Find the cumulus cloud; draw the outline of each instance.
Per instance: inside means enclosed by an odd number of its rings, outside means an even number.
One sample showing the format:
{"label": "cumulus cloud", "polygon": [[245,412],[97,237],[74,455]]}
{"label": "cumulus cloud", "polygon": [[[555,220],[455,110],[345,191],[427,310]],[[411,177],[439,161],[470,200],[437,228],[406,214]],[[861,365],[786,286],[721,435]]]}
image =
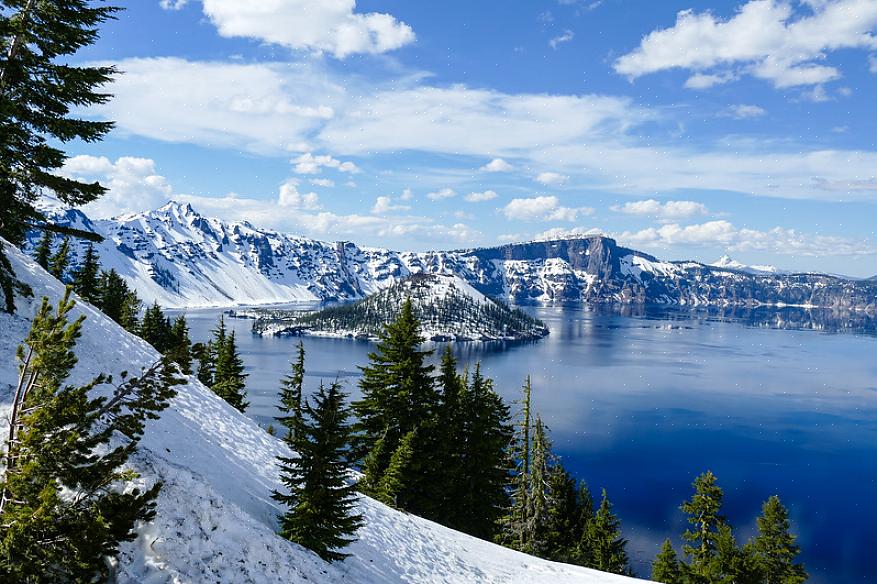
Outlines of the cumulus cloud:
{"label": "cumulus cloud", "polygon": [[467,202],[482,202],[492,200],[498,197],[498,194],[494,191],[490,190],[486,190],[482,192],[472,192],[468,194],[464,197]]}
{"label": "cumulus cloud", "polygon": [[653,217],[664,220],[676,220],[701,215],[706,215],[710,212],[704,204],[692,201],[667,201],[663,203],[653,199],[630,202],[621,205],[615,205],[609,208],[613,211],[624,214]]}
{"label": "cumulus cloud", "polygon": [[[410,26],[385,13],[357,13],[355,0],[286,0],[280,1],[202,0],[203,12],[214,25],[221,36],[250,38],[295,49],[329,53],[340,59],[359,53],[379,54],[396,49],[415,41],[415,35]],[[180,4],[171,0],[169,4]]]}
{"label": "cumulus cloud", "polygon": [[777,254],[816,257],[825,255],[842,256],[869,255],[877,253],[877,244],[871,241],[854,239],[845,237],[803,233],[797,230],[778,227],[767,230],[758,230],[747,228],[739,228],[727,221],[718,220],[695,225],[681,226],[677,224],[670,224],[659,227],[617,234],[616,238],[626,245],[667,247],[676,246],[699,247],[721,247],[731,251],[749,251],[768,252]]}
{"label": "cumulus cloud", "polygon": [[187,4],[189,0],[160,0],[160,5],[162,9],[169,10],[179,10]]}
{"label": "cumulus cloud", "polygon": [[513,166],[504,160],[500,158],[495,158],[480,168],[481,171],[488,172],[508,172],[513,170]]}
{"label": "cumulus cloud", "polygon": [[127,156],[120,157],[114,161],[102,156],[79,155],[68,158],[60,172],[63,176],[80,180],[99,182],[109,190],[104,196],[84,207],[86,213],[97,218],[105,218],[129,212],[144,211],[159,207],[173,197],[173,190],[167,179],[157,173],[154,160]]}
{"label": "cumulus cloud", "polygon": [[840,0],[833,2],[809,2],[809,13],[797,12],[791,3],[778,0],[749,0],[731,18],[723,19],[709,12],[680,11],[673,27],[656,30],[645,36],[638,47],[615,61],[614,67],[617,72],[633,79],[654,72],[676,68],[693,71],[688,86],[699,88],[730,80],[743,73],[770,81],[777,88],[822,84],[839,78],[842,74],[836,67],[822,64],[829,52],[847,48],[877,49],[877,39],[871,34],[877,25],[877,3],[858,0]]}
{"label": "cumulus cloud", "polygon": [[739,119],[748,119],[761,117],[767,114],[766,110],[759,106],[750,104],[735,104],[726,109],[723,115]]}
{"label": "cumulus cloud", "polygon": [[535,180],[540,183],[547,185],[561,185],[566,183],[569,179],[569,177],[555,172],[543,172],[538,174]]}
{"label": "cumulus cloud", "polygon": [[314,192],[302,193],[298,191],[298,181],[295,179],[289,179],[280,187],[278,195],[278,205],[282,207],[303,210],[313,211],[321,208],[318,195]]}
{"label": "cumulus cloud", "polygon": [[403,205],[394,203],[392,197],[388,196],[378,196],[372,210],[372,214],[383,214],[401,211],[408,211],[412,208],[407,205]]}
{"label": "cumulus cloud", "polygon": [[414,196],[412,190],[409,188],[405,188],[399,198],[404,201],[408,201],[413,200]]}
{"label": "cumulus cloud", "polygon": [[508,219],[526,221],[564,221],[571,222],[576,221],[579,215],[588,215],[593,213],[593,209],[587,207],[575,208],[561,206],[558,197],[550,195],[527,198],[516,198],[509,202],[503,209],[503,213]]}
{"label": "cumulus cloud", "polygon": [[359,169],[353,162],[347,161],[343,162],[329,155],[319,155],[315,156],[309,152],[301,155],[293,159],[292,162],[295,166],[295,172],[299,174],[317,174],[321,172],[322,168],[331,168],[346,173],[358,173]]}
{"label": "cumulus cloud", "polygon": [[555,227],[542,232],[535,237],[535,240],[540,241],[581,238],[604,234],[600,229],[579,227],[571,228]]}
{"label": "cumulus cloud", "polygon": [[451,198],[456,197],[457,193],[453,189],[447,188],[443,188],[437,191],[428,193],[426,196],[431,200],[437,201]]}
{"label": "cumulus cloud", "polygon": [[310,183],[315,186],[330,188],[335,186],[335,182],[333,180],[324,178],[316,178],[314,179],[310,179]]}
{"label": "cumulus cloud", "polygon": [[556,50],[559,45],[569,42],[573,40],[575,36],[573,32],[569,30],[565,30],[562,34],[554,37],[549,40],[549,45],[551,48]]}

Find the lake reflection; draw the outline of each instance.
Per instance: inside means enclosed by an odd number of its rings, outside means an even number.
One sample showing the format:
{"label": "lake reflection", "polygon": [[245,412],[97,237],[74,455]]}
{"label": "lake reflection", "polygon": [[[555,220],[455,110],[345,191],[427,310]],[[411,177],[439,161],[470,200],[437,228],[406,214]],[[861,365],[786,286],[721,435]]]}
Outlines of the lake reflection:
{"label": "lake reflection", "polygon": [[[737,530],[738,541],[751,536],[762,500],[778,493],[789,508],[813,582],[864,582],[877,575],[870,557],[877,506],[877,371],[874,317],[856,314],[837,315],[791,308],[696,312],[648,308],[620,311],[569,306],[524,308],[547,323],[552,334],[535,343],[458,344],[454,349],[463,364],[480,361],[486,374],[496,380],[498,391],[508,400],[517,399],[523,378],[532,375],[535,405],[549,426],[555,447],[572,473],[587,480],[595,492],[605,486],[621,518],[637,574],[648,575],[649,564],[664,537],[677,538],[686,527],[678,506],[689,494],[694,475],[711,468],[726,491],[725,513]],[[266,426],[275,414],[278,379],[285,374],[297,338],[261,338],[250,335],[250,320],[232,320],[248,370],[249,414]],[[370,342],[305,337],[309,390],[321,380],[343,379],[354,398],[358,393],[355,381],[373,346]],[[220,311],[189,311],[193,340],[204,340]]]}

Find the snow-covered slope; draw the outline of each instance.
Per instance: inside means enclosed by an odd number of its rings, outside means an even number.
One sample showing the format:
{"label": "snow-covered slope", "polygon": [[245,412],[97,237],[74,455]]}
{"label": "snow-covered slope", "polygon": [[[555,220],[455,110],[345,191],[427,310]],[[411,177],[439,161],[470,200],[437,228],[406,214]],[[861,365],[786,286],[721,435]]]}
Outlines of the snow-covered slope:
{"label": "snow-covered slope", "polygon": [[407,299],[411,300],[414,313],[420,322],[423,340],[444,341],[451,340],[460,341],[535,340],[549,333],[544,324],[518,309],[514,309],[481,293],[460,277],[446,274],[414,274],[356,303],[328,308],[312,313],[279,310],[253,309],[243,315],[257,318],[252,329],[260,334],[310,334],[323,336],[377,339],[387,323],[398,319],[403,304]]}
{"label": "snow-covered slope", "polygon": [[[372,584],[445,582],[452,583],[620,584],[631,579],[537,559],[453,531],[417,517],[400,513],[363,496],[358,507],[366,518],[357,542],[348,549],[354,555],[342,563],[328,565],[310,552],[275,535],[278,510],[269,493],[279,487],[274,456],[285,452],[285,446],[225,403],[193,378],[185,385],[159,420],[150,423],[132,464],[145,484],[163,481],[155,521],[140,527],[138,539],[123,546],[118,581],[124,584],[195,583],[351,583]],[[155,351],[86,304],[79,304],[75,311],[87,315],[78,349],[79,361],[71,381],[82,382],[101,372],[135,371],[159,358]],[[62,285],[9,245],[5,248],[19,277],[34,288],[34,298],[18,300],[16,315],[0,314],[0,427],[6,422],[16,376],[15,347],[25,336],[41,296],[47,296],[55,303],[62,293]]]}
{"label": "snow-covered slope", "polygon": [[755,274],[770,274],[783,273],[774,266],[770,265],[747,265],[734,259],[727,255],[723,255],[720,259],[708,265],[714,267],[742,271]]}
{"label": "snow-covered slope", "polygon": [[[514,303],[565,302],[644,304],[651,303],[697,306],[800,305],[877,312],[877,284],[828,275],[771,273],[766,266],[741,268],[730,259],[716,267],[696,262],[668,262],[618,245],[613,239],[597,235],[559,240],[509,244],[491,248],[413,253],[362,247],[350,242],[326,242],[260,229],[246,222],[227,222],[201,216],[191,206],[172,202],[155,211],[92,222],[82,212],[55,207],[48,211],[54,222],[95,230],[107,239],[98,247],[103,265],[115,268],[149,304],[155,300],[167,307],[229,306],[314,301],[357,300],[385,288],[414,273],[456,274],[482,293]],[[38,236],[35,231],[24,249],[32,250]],[[85,244],[78,242],[75,249],[81,254]]]}

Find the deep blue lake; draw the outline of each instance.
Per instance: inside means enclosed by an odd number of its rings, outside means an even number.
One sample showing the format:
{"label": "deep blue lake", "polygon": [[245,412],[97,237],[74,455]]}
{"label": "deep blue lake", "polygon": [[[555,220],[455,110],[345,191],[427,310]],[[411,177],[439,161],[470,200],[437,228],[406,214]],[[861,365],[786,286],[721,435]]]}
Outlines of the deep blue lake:
{"label": "deep blue lake", "polygon": [[[739,542],[752,536],[762,501],[777,493],[790,512],[812,583],[874,582],[877,578],[873,557],[877,508],[877,338],[859,323],[813,321],[812,315],[792,311],[723,316],[654,309],[623,313],[574,307],[525,307],[548,324],[552,334],[540,342],[505,346],[461,344],[454,347],[462,363],[479,362],[505,399],[517,400],[524,377],[532,375],[534,404],[548,425],[556,450],[571,473],[587,481],[595,495],[605,486],[620,518],[636,574],[647,577],[650,563],[664,538],[671,537],[679,550],[686,522],[678,507],[690,495],[692,479],[702,471],[713,470],[725,491],[724,513],[734,527]],[[298,338],[261,338],[250,335],[251,321],[231,319],[248,370],[249,414],[265,426],[273,420],[279,379],[285,374]],[[308,385],[311,390],[322,380],[343,379],[352,397],[357,397],[357,365],[366,364],[370,342],[304,337]],[[193,340],[206,340],[220,310],[189,311]]]}

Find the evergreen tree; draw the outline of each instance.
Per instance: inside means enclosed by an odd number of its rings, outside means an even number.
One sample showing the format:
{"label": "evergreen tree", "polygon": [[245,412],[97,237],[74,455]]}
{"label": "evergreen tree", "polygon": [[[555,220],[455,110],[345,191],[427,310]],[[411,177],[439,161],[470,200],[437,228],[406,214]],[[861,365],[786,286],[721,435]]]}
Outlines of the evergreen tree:
{"label": "evergreen tree", "polygon": [[300,341],[297,348],[297,358],[291,365],[291,374],[284,377],[281,382],[280,401],[279,408],[284,415],[276,418],[287,430],[287,436],[293,437],[302,420],[303,385],[305,372],[304,364],[305,354],[304,343]]}
{"label": "evergreen tree", "polygon": [[216,355],[216,365],[213,384],[211,388],[215,393],[241,412],[245,411],[249,404],[246,400],[245,380],[248,375],[244,373],[244,364],[237,350],[234,330],[229,335],[224,332],[224,321],[222,334],[215,339]]}
{"label": "evergreen tree", "polygon": [[667,539],[663,542],[661,550],[652,564],[651,580],[665,584],[683,584],[678,558],[676,553],[669,539]]}
{"label": "evergreen tree", "polygon": [[753,541],[752,546],[756,564],[764,584],[798,584],[807,580],[808,575],[803,565],[794,562],[801,549],[796,543],[796,537],[789,532],[790,526],[787,511],[777,496],[772,496],[763,504],[762,515],[757,519],[758,534]]}
{"label": "evergreen tree", "polygon": [[100,268],[98,256],[92,244],[89,244],[86,249],[82,264],[74,273],[73,280],[73,286],[74,290],[81,298],[94,305],[99,306],[100,296]]}
{"label": "evergreen tree", "polygon": [[55,311],[44,298],[23,346],[19,347],[20,377],[14,396],[8,435],[5,445],[5,472],[0,482],[0,526],[0,580],[7,582],[90,582],[107,580],[109,560],[117,554],[120,542],[133,540],[135,522],[151,519],[160,483],[142,492],[136,488],[124,492],[117,486],[136,477],[133,471],[122,469],[131,454],[135,451],[147,419],[157,418],[175,392],[173,387],[180,382],[164,362],[157,363],[137,377],[124,379],[105,397],[90,398],[89,393],[94,387],[113,384],[111,378],[101,375],[82,387],[65,383],[77,361],[74,351],[85,316],[69,323],[68,316],[74,305],[68,290]]}
{"label": "evergreen tree", "polygon": [[[44,215],[33,206],[39,196],[48,190],[66,204],[81,205],[96,199],[106,191],[100,185],[63,177],[58,172],[67,158],[58,145],[75,140],[93,142],[101,139],[112,127],[112,123],[87,120],[71,115],[73,109],[81,110],[107,101],[110,97],[98,90],[110,80],[116,69],[108,66],[72,66],[70,57],[97,39],[99,25],[112,17],[117,9],[109,6],[94,6],[87,0],[68,0],[64,2],[44,2],[32,0],[5,0],[0,11],[0,134],[3,138],[0,144],[0,236],[15,244],[21,244],[27,231],[35,226],[44,229],[64,230],[47,224]],[[4,311],[14,311],[13,293],[28,293],[28,288],[15,278],[10,264],[0,243],[0,291],[5,297]]]}
{"label": "evergreen tree", "polygon": [[169,320],[165,315],[158,303],[154,301],[154,304],[145,310],[140,327],[140,336],[154,347],[158,351],[164,354],[170,349],[171,343],[171,330],[172,326]]}
{"label": "evergreen tree", "polygon": [[416,480],[417,468],[414,463],[417,434],[417,430],[413,430],[404,436],[390,458],[388,466],[381,476],[375,493],[378,500],[397,508],[404,509],[409,505],[408,497],[410,496],[411,486]]}
{"label": "evergreen tree", "polygon": [[551,444],[544,425],[538,414],[533,425],[532,452],[530,464],[528,506],[526,513],[527,521],[525,527],[525,534],[523,551],[541,557],[546,557],[548,548],[548,512],[551,501],[548,486],[548,478],[551,471],[552,457]]}
{"label": "evergreen tree", "polygon": [[100,296],[99,307],[106,315],[130,332],[137,333],[139,327],[138,314],[140,310],[141,303],[136,293],[130,289],[125,281],[114,269],[101,272],[99,292]]}
{"label": "evergreen tree", "polygon": [[720,528],[725,522],[723,517],[719,514],[723,497],[723,491],[718,485],[715,475],[709,471],[696,478],[693,484],[695,492],[691,499],[682,504],[681,510],[688,515],[688,522],[694,527],[684,532],[683,537],[687,543],[683,548],[686,555],[691,559],[686,571],[696,576],[709,577],[710,564],[715,555],[716,547],[716,539]]}
{"label": "evergreen tree", "polygon": [[580,481],[576,493],[577,522],[575,531],[579,539],[572,552],[571,562],[579,565],[586,566],[590,564],[591,560],[591,551],[589,542],[587,538],[587,531],[588,527],[595,517],[595,503],[592,495],[587,485],[584,481]]}
{"label": "evergreen tree", "polygon": [[192,347],[192,353],[195,359],[198,363],[197,373],[197,377],[201,383],[210,388],[213,384],[215,368],[215,353],[212,341],[206,343],[195,343]]}
{"label": "evergreen tree", "polygon": [[48,272],[49,269],[49,263],[52,251],[53,234],[49,231],[43,231],[42,236],[35,250],[35,262]]}
{"label": "evergreen tree", "polygon": [[555,561],[571,563],[575,562],[577,547],[583,534],[582,527],[582,514],[579,508],[579,496],[575,479],[569,474],[559,461],[550,468],[547,483],[547,489],[550,495],[546,524],[546,557]]}
{"label": "evergreen tree", "polygon": [[593,520],[589,523],[586,533],[590,555],[589,567],[607,572],[619,574],[629,574],[628,559],[626,548],[627,541],[621,537],[620,522],[611,509],[611,505],[604,488],[601,503]]}
{"label": "evergreen tree", "polygon": [[170,360],[177,364],[184,375],[192,375],[192,347],[189,335],[189,331],[185,317],[181,315],[174,320],[170,330],[170,339],[168,348],[166,354]]}
{"label": "evergreen tree", "polygon": [[306,404],[304,409],[307,419],[292,438],[298,458],[280,457],[282,483],[288,488],[288,493],[275,492],[273,497],[290,509],[281,517],[281,535],[312,550],[328,561],[341,560],[347,556],[338,550],[348,545],[363,519],[352,512],[356,497],[354,487],[348,483],[348,472],[345,462],[350,436],[350,426],[346,423],[350,413],[344,404],[344,396],[337,382],[330,385],[328,391],[321,385],[312,405]]}
{"label": "evergreen tree", "polygon": [[366,489],[380,483],[379,476],[387,469],[391,457],[407,434],[417,429],[417,437],[411,445],[415,449],[414,462],[420,468],[412,474],[417,478],[407,485],[408,492],[398,494],[401,508],[419,515],[435,519],[435,508],[440,502],[435,500],[432,478],[436,476],[436,459],[431,458],[425,447],[434,443],[433,417],[438,405],[438,396],[432,377],[433,366],[425,363],[432,351],[421,351],[420,325],[414,315],[410,299],[403,304],[398,320],[385,326],[376,350],[369,355],[369,365],[361,368],[363,374],[360,383],[363,397],[352,405],[358,418],[355,428],[355,458],[360,461],[374,448],[379,439],[384,441],[381,459],[371,456],[371,467],[376,474],[363,484]]}
{"label": "evergreen tree", "polygon": [[56,279],[63,280],[69,264],[70,258],[70,242],[69,237],[65,237],[59,247],[49,260],[49,271]]}
{"label": "evergreen tree", "polygon": [[467,380],[457,372],[457,363],[448,344],[442,354],[437,384],[440,393],[438,407],[435,415],[436,439],[432,454],[437,460],[437,467],[442,469],[435,478],[437,504],[442,523],[457,530],[463,530],[468,520],[468,511],[462,503],[463,499],[469,495],[469,486],[462,480],[467,437],[465,414],[465,401],[467,397]]}
{"label": "evergreen tree", "polygon": [[509,465],[513,470],[508,489],[510,493],[510,507],[502,522],[501,543],[514,549],[523,550],[527,539],[527,531],[530,489],[530,468],[531,448],[530,439],[532,418],[531,417],[531,383],[529,375],[523,387],[522,393],[521,408],[518,421],[515,425],[515,434],[511,450],[511,459]]}

